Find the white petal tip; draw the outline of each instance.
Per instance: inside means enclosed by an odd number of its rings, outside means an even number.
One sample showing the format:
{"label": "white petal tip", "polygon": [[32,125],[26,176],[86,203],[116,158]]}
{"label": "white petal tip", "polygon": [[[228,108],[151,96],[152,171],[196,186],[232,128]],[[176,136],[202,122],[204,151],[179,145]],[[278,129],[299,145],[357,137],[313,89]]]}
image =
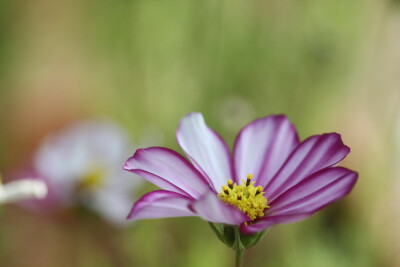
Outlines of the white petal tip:
{"label": "white petal tip", "polygon": [[41,181],[36,181],[32,180],[31,187],[31,191],[33,196],[39,199],[42,199],[46,197],[48,192],[48,191],[47,187],[45,183]]}
{"label": "white petal tip", "polygon": [[41,199],[45,198],[47,196],[48,190],[46,185],[43,181],[35,179],[22,179],[24,180],[19,180],[11,182],[1,186],[0,191],[0,202],[5,203],[15,202],[32,198]]}

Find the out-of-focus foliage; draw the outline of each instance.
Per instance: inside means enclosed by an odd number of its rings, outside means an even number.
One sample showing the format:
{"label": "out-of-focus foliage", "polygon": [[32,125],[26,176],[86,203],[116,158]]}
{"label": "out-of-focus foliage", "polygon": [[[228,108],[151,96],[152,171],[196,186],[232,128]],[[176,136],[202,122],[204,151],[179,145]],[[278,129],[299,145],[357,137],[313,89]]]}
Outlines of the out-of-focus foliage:
{"label": "out-of-focus foliage", "polygon": [[[398,207],[399,171],[395,163],[399,154],[394,145],[400,138],[394,134],[394,125],[399,123],[399,48],[400,10],[395,1],[328,0],[242,1],[215,0],[195,1],[120,0],[24,1],[2,0],[0,6],[0,168],[5,175],[29,166],[33,152],[43,136],[71,122],[90,117],[105,117],[115,121],[127,129],[134,141],[152,124],[163,133],[166,147],[177,149],[174,133],[180,118],[190,111],[202,111],[209,125],[220,133],[232,144],[239,129],[252,119],[274,113],[286,113],[295,124],[302,139],[312,134],[335,131],[341,133],[344,141],[352,150],[344,165],[360,172],[359,183],[348,197],[303,222],[273,227],[261,243],[247,251],[245,257],[246,266],[399,266],[400,212]],[[184,218],[141,221],[124,230],[114,229],[86,211],[61,214],[55,218],[30,213],[16,206],[2,207],[0,222],[0,266],[232,266],[235,255],[214,236],[207,223],[195,218]]]}

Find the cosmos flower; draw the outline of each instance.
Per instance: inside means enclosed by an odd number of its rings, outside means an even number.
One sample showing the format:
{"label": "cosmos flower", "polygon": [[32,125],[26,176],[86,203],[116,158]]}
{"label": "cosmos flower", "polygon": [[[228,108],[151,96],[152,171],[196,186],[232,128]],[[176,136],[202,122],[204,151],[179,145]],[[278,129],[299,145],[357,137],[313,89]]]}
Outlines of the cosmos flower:
{"label": "cosmos flower", "polygon": [[45,197],[47,193],[47,189],[46,185],[43,181],[36,179],[32,179],[26,178],[15,181],[9,182],[6,184],[2,184],[0,175],[0,204],[10,203],[28,199],[41,199]]}
{"label": "cosmos flower", "polygon": [[131,145],[125,133],[118,127],[110,122],[98,121],[90,121],[77,124],[45,138],[38,148],[34,158],[34,168],[37,176],[41,177],[47,184],[49,189],[49,195],[43,200],[30,202],[25,205],[37,210],[53,211],[81,205],[97,213],[109,222],[117,226],[126,224],[126,215],[135,199],[133,194],[135,190],[142,182],[138,179],[131,179],[121,168],[121,163],[131,151]]}
{"label": "cosmos flower", "polygon": [[251,234],[263,231],[273,225],[298,221],[308,217],[331,203],[340,199],[350,192],[357,180],[357,173],[345,168],[336,166],[351,150],[343,144],[339,134],[333,133],[312,136],[301,142],[295,128],[284,115],[273,115],[253,121],[240,131],[235,141],[232,154],[223,139],[205,124],[203,117],[200,113],[191,113],[182,119],[176,134],[177,140],[190,162],[175,151],[160,147],[153,147],[137,150],[133,156],[126,161],[124,169],[139,175],[162,189],[145,195],[135,203],[127,218],[134,220],[165,217],[198,216],[209,222],[240,227],[242,233]]}

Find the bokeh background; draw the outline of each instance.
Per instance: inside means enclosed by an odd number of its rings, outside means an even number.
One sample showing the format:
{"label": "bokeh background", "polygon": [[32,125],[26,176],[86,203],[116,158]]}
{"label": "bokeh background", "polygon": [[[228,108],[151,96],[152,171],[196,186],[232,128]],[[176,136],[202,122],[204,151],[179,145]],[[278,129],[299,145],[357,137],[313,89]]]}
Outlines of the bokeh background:
{"label": "bokeh background", "polygon": [[[4,176],[28,165],[38,144],[44,136],[73,122],[88,118],[102,118],[111,119],[126,129],[135,143],[150,125],[163,137],[165,146],[180,151],[175,141],[175,131],[179,121],[187,112],[198,111],[203,113],[209,125],[226,138],[231,146],[239,129],[254,118],[276,113],[285,113],[296,126],[302,140],[313,134],[335,131],[341,133],[343,140],[353,150],[342,164],[359,172],[359,181],[350,195],[308,219],[298,223],[273,227],[263,241],[246,252],[244,266],[400,266],[400,260],[400,76],[400,2],[385,0],[265,0],[206,0],[202,1],[156,0],[77,0],[61,1],[41,0],[29,1],[1,0],[0,8],[0,169]],[[219,242],[205,222],[195,218],[185,218],[139,221],[124,229],[117,229],[93,215],[66,213],[58,217],[34,214],[14,204],[0,209],[0,266],[233,266],[234,252]],[[145,192],[154,188],[149,185],[140,190]]]}

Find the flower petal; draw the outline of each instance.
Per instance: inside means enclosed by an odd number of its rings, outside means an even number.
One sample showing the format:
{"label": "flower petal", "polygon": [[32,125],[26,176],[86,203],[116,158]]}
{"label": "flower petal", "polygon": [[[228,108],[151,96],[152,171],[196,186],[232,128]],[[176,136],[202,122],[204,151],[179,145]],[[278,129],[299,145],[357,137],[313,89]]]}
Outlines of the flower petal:
{"label": "flower petal", "polygon": [[101,190],[96,190],[93,192],[86,192],[85,196],[82,200],[85,204],[100,215],[106,220],[113,225],[119,227],[123,227],[129,225],[129,223],[126,219],[126,215],[128,214],[132,207],[133,200],[131,194],[127,194],[126,192],[119,192],[115,190],[106,190],[109,188],[105,188]]}
{"label": "flower petal", "polygon": [[232,225],[239,225],[244,222],[250,220],[247,215],[243,213],[238,209],[232,206],[228,205],[224,203],[216,196],[214,192],[210,192],[205,194],[203,198],[199,200],[193,202],[189,207],[203,219],[210,222],[218,223],[222,223]]}
{"label": "flower petal", "polygon": [[269,214],[274,215],[281,215],[305,213],[312,213],[317,211],[329,204],[343,197],[349,193],[355,184],[358,174],[345,168],[339,167],[334,167],[319,171],[307,177],[301,182],[285,192],[273,201],[270,202],[270,207]]}
{"label": "flower petal", "polygon": [[162,190],[158,190],[149,193],[145,195],[135,203],[132,209],[127,218],[131,220],[148,219],[157,218],[174,217],[193,216],[197,216],[187,207],[194,200],[190,198],[185,196],[178,193]]}
{"label": "flower petal", "polygon": [[223,139],[206,125],[202,114],[198,113],[191,113],[182,119],[176,134],[178,143],[194,165],[208,180],[216,192],[221,190],[222,185],[226,184],[227,180],[233,178],[232,173],[232,167],[229,149]]}
{"label": "flower petal", "polygon": [[46,183],[42,180],[33,178],[26,178],[24,179],[16,180],[9,182],[4,185],[0,184],[0,204],[16,202],[28,199],[42,199],[46,197],[48,191]]}
{"label": "flower petal", "polygon": [[331,133],[329,134],[317,135],[309,138],[302,142],[292,153],[282,167],[266,186],[264,190],[269,201],[271,202],[284,192],[298,183],[309,175],[317,171],[333,165],[340,161],[349,153],[350,149],[344,145],[339,134],[335,133]]}
{"label": "flower petal", "polygon": [[124,165],[124,169],[137,174],[163,189],[175,192],[195,198],[199,197],[206,191],[210,189],[208,184],[197,170],[184,158],[176,152],[167,148],[157,147],[151,147],[146,149],[139,149],[135,152],[134,156],[128,159]]}
{"label": "flower petal", "polygon": [[110,121],[87,121],[73,125],[57,133],[47,136],[42,142],[36,153],[34,160],[34,167],[41,176],[47,177],[62,188],[73,187],[96,168],[107,170],[117,165],[131,154],[127,147],[130,147],[130,143],[125,132],[116,125],[111,122]]}
{"label": "flower petal", "polygon": [[293,150],[299,143],[299,138],[295,129],[285,115],[273,115],[253,121],[241,130],[236,139],[234,147],[234,158],[235,178],[237,183],[240,183],[240,179],[246,177],[250,172],[256,179],[256,184],[264,187],[280,168]]}
{"label": "flower petal", "polygon": [[245,234],[252,234],[263,231],[274,225],[282,223],[289,223],[298,221],[310,216],[312,215],[310,214],[293,214],[291,215],[286,215],[268,216],[261,219],[255,223],[247,225],[243,224],[240,227],[241,232]]}
{"label": "flower petal", "polygon": [[273,225],[281,223],[289,223],[298,221],[308,217],[335,201],[343,197],[349,193],[355,184],[357,179],[357,173],[341,167],[335,167],[322,170],[309,176],[300,183],[293,187],[269,204],[271,207],[265,217],[258,220],[256,223],[248,225],[242,225],[241,230],[247,234],[258,232],[264,230]]}

